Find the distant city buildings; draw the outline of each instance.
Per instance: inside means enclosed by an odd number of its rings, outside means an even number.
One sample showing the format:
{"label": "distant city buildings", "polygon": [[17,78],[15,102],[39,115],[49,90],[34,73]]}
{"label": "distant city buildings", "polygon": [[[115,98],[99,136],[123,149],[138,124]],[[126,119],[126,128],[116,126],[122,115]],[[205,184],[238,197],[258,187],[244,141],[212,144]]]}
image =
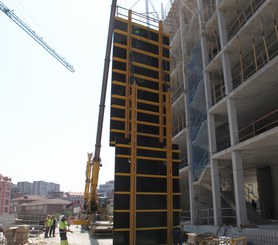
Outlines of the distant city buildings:
{"label": "distant city buildings", "polygon": [[[66,192],[60,191],[60,185],[56,183],[49,182],[43,181],[32,181],[34,182],[22,181],[16,183],[18,184],[13,184],[11,177],[6,177],[0,174],[0,215],[7,214],[19,214],[19,207],[23,206],[28,203],[28,207],[30,206],[31,210],[33,206],[29,203],[34,203],[34,205],[38,202],[47,203],[48,207],[50,205],[48,200],[53,199],[54,201],[50,204],[53,205],[60,200],[71,202],[80,201],[80,203],[83,207],[84,192]],[[114,196],[114,181],[109,181],[104,184],[99,185],[98,192],[100,196],[106,196],[111,206],[113,204]],[[22,216],[23,209],[20,209]]]}
{"label": "distant city buildings", "polygon": [[113,206],[114,202],[114,180],[112,180],[107,182],[105,183],[107,184],[100,184],[98,190],[98,194],[101,196],[106,196],[107,198],[108,203]]}
{"label": "distant city buildings", "polygon": [[48,196],[49,193],[58,192],[60,192],[60,185],[52,182],[38,181],[33,181],[33,183],[25,181],[23,182],[18,182],[18,184],[17,184],[20,190],[20,194],[21,193],[25,195],[31,195]]}
{"label": "distant city buildings", "polygon": [[6,177],[0,174],[0,215],[7,214],[9,213],[10,205],[11,187],[12,185],[11,178],[10,178],[6,176]]}

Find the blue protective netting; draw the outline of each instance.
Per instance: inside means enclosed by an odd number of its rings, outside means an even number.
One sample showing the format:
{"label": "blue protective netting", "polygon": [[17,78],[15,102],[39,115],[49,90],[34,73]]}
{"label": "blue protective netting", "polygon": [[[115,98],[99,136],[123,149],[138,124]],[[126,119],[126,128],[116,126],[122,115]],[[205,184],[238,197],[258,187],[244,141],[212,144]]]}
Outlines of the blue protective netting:
{"label": "blue protective netting", "polygon": [[[208,144],[207,124],[203,123],[207,120],[207,115],[205,101],[204,99],[205,95],[204,86],[200,86],[203,82],[204,84],[203,75],[202,58],[200,41],[192,50],[190,58],[186,66],[186,70],[188,85],[188,103],[189,125],[191,148],[191,160],[193,168],[193,179],[196,180],[199,178],[203,171],[209,163]],[[197,91],[202,96],[196,96]]]}

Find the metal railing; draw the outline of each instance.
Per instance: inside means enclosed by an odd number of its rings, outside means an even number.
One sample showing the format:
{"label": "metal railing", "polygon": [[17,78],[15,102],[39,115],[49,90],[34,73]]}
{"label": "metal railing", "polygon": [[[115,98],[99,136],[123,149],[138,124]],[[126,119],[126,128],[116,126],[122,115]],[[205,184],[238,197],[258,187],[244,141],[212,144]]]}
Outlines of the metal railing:
{"label": "metal railing", "polygon": [[228,39],[230,40],[242,27],[251,17],[265,1],[266,0],[252,0],[254,1],[249,1],[249,4],[246,0],[246,4],[244,1],[245,6],[243,9],[241,6],[240,11],[238,8],[238,14],[231,25],[228,29]]}
{"label": "metal railing", "polygon": [[175,118],[172,124],[172,134],[173,138],[175,136],[186,127],[185,113],[179,113],[176,118],[176,120]]}
{"label": "metal railing", "polygon": [[[254,120],[250,123],[239,129],[238,134],[239,132],[239,142],[242,142],[253,137],[271,129],[277,126],[278,126],[278,109],[276,109],[266,114],[258,119]],[[227,148],[231,146],[230,141],[230,136],[229,134],[217,139],[217,150],[218,152]]]}
{"label": "metal railing", "polygon": [[273,111],[256,120],[253,121],[239,130],[239,141],[241,142],[253,137],[264,132],[277,126],[278,126],[278,109],[277,109]]}
{"label": "metal railing", "polygon": [[186,155],[184,156],[180,159],[181,161],[179,167],[179,169],[181,169],[187,166],[188,166],[188,156]]}
{"label": "metal railing", "polygon": [[176,101],[184,91],[184,89],[182,86],[175,91],[174,92],[172,98],[171,96],[171,101],[172,103]]}
{"label": "metal railing", "polygon": [[265,38],[265,42],[263,41],[259,44],[244,57],[242,58],[240,62],[235,65],[232,69],[233,86],[235,90],[236,86],[237,87],[255,73],[261,68],[265,65],[271,60],[278,54],[278,41],[275,29]]}
{"label": "metal railing", "polygon": [[216,1],[212,0],[203,0],[204,4],[203,2],[204,10],[204,21],[208,21],[211,17],[214,14],[216,5],[215,4]]}

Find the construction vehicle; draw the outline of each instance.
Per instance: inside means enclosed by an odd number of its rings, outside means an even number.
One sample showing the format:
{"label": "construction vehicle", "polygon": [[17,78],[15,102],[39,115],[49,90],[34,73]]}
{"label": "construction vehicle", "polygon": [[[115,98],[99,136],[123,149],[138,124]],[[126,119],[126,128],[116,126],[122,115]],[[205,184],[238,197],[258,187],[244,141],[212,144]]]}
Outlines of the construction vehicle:
{"label": "construction vehicle", "polygon": [[80,219],[73,222],[73,224],[79,224],[86,228],[89,228],[93,235],[101,234],[112,234],[113,222],[112,218],[108,215],[107,206],[107,197],[98,197],[97,191],[99,172],[101,165],[100,151],[101,147],[101,141],[103,125],[104,114],[106,94],[111,52],[113,32],[113,25],[116,12],[116,8],[117,0],[112,0],[110,18],[108,30],[108,34],[104,64],[104,65],[101,94],[99,107],[99,111],[97,127],[97,131],[94,155],[94,157],[92,153],[88,153],[88,156],[86,168],[86,177],[85,184],[84,199],[83,212]]}
{"label": "construction vehicle", "polygon": [[39,44],[49,53],[57,60],[69,70],[69,71],[74,72],[73,66],[68,63],[65,59],[65,58],[60,55],[51,47],[44,41],[42,37],[41,37],[33,30],[22,21],[18,16],[14,14],[14,12],[7,7],[0,1],[0,10],[5,14],[11,19],[21,28],[29,35]]}

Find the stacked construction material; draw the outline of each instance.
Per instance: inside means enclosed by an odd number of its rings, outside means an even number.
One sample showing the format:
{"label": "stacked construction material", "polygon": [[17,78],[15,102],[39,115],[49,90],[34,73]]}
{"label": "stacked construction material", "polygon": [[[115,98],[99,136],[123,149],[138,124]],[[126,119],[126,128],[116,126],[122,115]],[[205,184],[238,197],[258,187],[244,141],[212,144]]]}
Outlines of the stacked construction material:
{"label": "stacked construction material", "polygon": [[204,242],[206,241],[213,240],[215,238],[216,238],[212,233],[206,232],[204,233],[187,233],[188,237],[188,243],[191,245],[202,244],[202,243],[205,244]]}
{"label": "stacked construction material", "polygon": [[29,227],[26,225],[22,226],[20,226],[16,229],[15,236],[15,244],[18,245],[24,244],[28,242],[28,239]]}
{"label": "stacked construction material", "polygon": [[6,237],[8,245],[22,245],[28,242],[28,239],[29,227],[25,225],[21,225],[23,226],[15,227],[11,227],[7,229],[6,233]]}
{"label": "stacked construction material", "polygon": [[11,227],[7,229],[6,232],[6,237],[8,245],[13,245],[14,243],[15,238],[15,234],[17,227]]}

